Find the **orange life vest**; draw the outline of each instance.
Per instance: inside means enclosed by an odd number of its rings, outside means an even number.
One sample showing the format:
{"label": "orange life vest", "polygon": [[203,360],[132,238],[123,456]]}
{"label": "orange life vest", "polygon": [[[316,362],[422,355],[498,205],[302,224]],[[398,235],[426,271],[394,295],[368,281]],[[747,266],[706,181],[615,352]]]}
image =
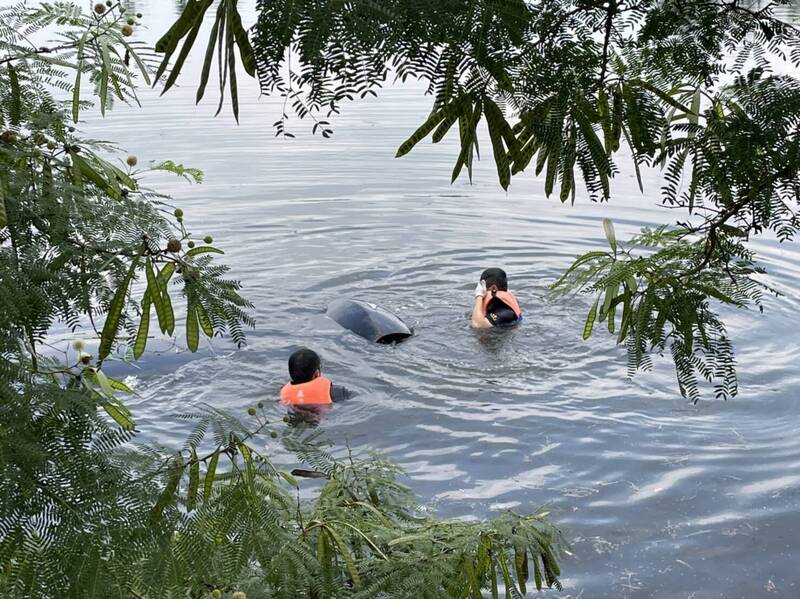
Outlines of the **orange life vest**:
{"label": "orange life vest", "polygon": [[522,313],[522,312],[518,302],[515,297],[511,292],[498,290],[494,291],[490,290],[483,296],[483,313],[485,318],[488,313],[487,311],[490,301],[495,298],[501,301],[511,309],[519,319]]}
{"label": "orange life vest", "polygon": [[280,396],[281,403],[291,406],[316,405],[326,405],[332,403],[331,394],[331,380],[320,376],[308,382],[299,384],[288,383],[281,389]]}

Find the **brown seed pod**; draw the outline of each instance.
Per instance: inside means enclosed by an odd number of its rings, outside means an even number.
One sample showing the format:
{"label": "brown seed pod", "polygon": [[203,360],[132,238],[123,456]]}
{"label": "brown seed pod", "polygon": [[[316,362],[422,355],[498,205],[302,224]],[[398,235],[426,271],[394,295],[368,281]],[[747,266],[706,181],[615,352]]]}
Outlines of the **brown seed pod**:
{"label": "brown seed pod", "polygon": [[126,24],[122,26],[121,31],[122,35],[126,37],[131,36],[133,33],[133,29],[130,25]]}
{"label": "brown seed pod", "polygon": [[15,143],[17,140],[17,133],[13,131],[7,130],[0,134],[0,140],[5,143]]}
{"label": "brown seed pod", "polygon": [[96,3],[94,7],[94,12],[99,15],[103,15],[106,11],[106,7],[104,4],[100,3]]}
{"label": "brown seed pod", "polygon": [[129,155],[126,160],[127,165],[131,167],[135,167],[138,163],[138,158],[134,155]]}
{"label": "brown seed pod", "polygon": [[168,240],[167,249],[169,252],[176,253],[180,252],[182,247],[180,240],[173,238]]}

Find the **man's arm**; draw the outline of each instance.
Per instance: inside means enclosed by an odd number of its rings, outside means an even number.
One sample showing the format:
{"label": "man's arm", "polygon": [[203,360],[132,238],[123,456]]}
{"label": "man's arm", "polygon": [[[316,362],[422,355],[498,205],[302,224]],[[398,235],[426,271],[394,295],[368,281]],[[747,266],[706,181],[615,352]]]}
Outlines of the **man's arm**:
{"label": "man's arm", "polygon": [[476,295],[474,301],[471,319],[471,327],[478,329],[492,328],[492,325],[483,313],[483,296]]}
{"label": "man's arm", "polygon": [[479,281],[475,288],[475,302],[472,307],[472,317],[469,324],[474,329],[487,329],[491,328],[492,324],[483,314],[483,297],[486,293],[486,283]]}

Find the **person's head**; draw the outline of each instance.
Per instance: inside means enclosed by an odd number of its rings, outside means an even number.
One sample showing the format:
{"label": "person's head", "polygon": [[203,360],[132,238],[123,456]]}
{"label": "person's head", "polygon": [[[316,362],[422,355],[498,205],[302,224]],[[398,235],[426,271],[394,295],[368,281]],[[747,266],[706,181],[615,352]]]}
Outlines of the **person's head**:
{"label": "person's head", "polygon": [[288,362],[288,367],[291,381],[294,385],[308,382],[320,376],[320,369],[321,363],[320,358],[316,352],[306,348],[301,348],[290,355]]}
{"label": "person's head", "polygon": [[485,282],[487,290],[491,290],[493,286],[500,291],[507,291],[508,287],[507,276],[504,270],[497,268],[487,268],[481,275],[481,280]]}

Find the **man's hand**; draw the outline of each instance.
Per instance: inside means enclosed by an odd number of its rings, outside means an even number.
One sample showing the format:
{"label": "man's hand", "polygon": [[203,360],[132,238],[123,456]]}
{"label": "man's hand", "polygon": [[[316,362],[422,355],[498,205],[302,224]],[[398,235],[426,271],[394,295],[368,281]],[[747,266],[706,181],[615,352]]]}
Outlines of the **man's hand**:
{"label": "man's hand", "polygon": [[481,297],[485,295],[487,291],[486,284],[484,280],[480,280],[476,286],[474,291],[474,295],[476,298]]}

